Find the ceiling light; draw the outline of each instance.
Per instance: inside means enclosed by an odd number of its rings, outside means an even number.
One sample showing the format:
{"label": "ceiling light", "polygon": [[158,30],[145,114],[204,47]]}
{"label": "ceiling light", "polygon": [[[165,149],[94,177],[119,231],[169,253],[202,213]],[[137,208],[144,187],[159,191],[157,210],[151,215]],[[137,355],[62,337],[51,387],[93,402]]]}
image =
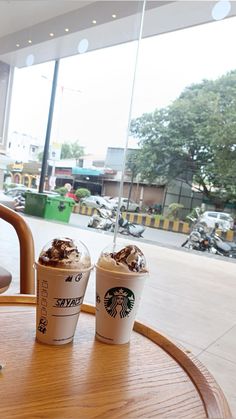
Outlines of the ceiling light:
{"label": "ceiling light", "polygon": [[93,20],[92,23],[95,24],[98,22],[95,20]]}
{"label": "ceiling light", "polygon": [[54,35],[55,34],[51,32],[49,35],[51,36],[49,37],[53,37]]}
{"label": "ceiling light", "polygon": [[227,0],[221,0],[217,2],[216,2],[212,10],[212,16],[214,20],[221,20],[225,18],[230,12],[231,8],[231,2]]}
{"label": "ceiling light", "polygon": [[18,43],[17,42],[16,47],[20,47],[20,44]]}
{"label": "ceiling light", "polygon": [[80,54],[84,53],[88,50],[89,44],[88,40],[85,38],[81,40],[78,45],[77,49]]}
{"label": "ceiling light", "polygon": [[33,54],[29,54],[26,59],[26,66],[30,66],[34,64],[35,58]]}
{"label": "ceiling light", "polygon": [[32,40],[28,40],[28,43],[31,44],[32,42]]}
{"label": "ceiling light", "polygon": [[65,28],[65,32],[69,32],[69,28]]}
{"label": "ceiling light", "polygon": [[112,18],[116,19],[115,18],[117,17],[116,14],[112,14]]}

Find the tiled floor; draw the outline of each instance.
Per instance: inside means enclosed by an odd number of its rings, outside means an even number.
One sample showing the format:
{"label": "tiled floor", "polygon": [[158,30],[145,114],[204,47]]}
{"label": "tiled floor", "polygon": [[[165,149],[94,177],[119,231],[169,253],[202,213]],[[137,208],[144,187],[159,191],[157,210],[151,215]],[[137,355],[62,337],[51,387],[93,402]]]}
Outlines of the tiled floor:
{"label": "tiled floor", "polygon": [[[142,242],[141,246],[146,255],[150,270],[150,279],[146,284],[138,315],[138,319],[153,326],[174,340],[179,342],[197,356],[213,375],[221,386],[229,402],[233,414],[236,419],[236,292],[236,263],[225,259],[216,259],[197,254],[193,254],[154,245],[146,244]],[[31,227],[35,242],[35,252],[37,257],[41,248],[47,241],[56,236],[69,236],[83,240],[91,252],[92,260],[96,260],[102,248],[111,242],[111,236],[89,230],[84,230],[64,224],[54,223],[30,217],[25,217]],[[9,293],[19,291],[19,247],[16,234],[12,227],[0,220],[0,264],[13,273],[13,284]],[[94,303],[94,271],[90,278],[85,298],[86,302]]]}

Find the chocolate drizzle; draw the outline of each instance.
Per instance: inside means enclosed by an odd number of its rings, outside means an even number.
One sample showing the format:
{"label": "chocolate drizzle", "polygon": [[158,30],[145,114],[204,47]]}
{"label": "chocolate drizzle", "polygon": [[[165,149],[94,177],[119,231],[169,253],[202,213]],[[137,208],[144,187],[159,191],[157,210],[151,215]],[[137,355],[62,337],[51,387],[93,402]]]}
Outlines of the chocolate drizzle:
{"label": "chocolate drizzle", "polygon": [[111,253],[110,256],[115,260],[117,264],[123,264],[127,266],[130,271],[137,272],[145,272],[147,271],[145,267],[146,263],[144,255],[140,249],[137,246],[133,245],[129,245],[122,249],[118,252]]}
{"label": "chocolate drizzle", "polygon": [[51,246],[46,251],[42,251],[39,257],[39,263],[43,265],[56,267],[64,265],[67,266],[71,264],[75,264],[79,262],[81,255],[77,248],[72,239],[66,238],[61,239],[53,239]]}

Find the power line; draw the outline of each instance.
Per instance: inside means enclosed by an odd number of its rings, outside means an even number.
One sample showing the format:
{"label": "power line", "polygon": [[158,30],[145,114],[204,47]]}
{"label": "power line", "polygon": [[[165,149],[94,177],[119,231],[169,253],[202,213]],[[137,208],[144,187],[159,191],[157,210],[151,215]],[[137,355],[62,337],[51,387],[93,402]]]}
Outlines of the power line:
{"label": "power line", "polygon": [[[58,86],[63,90],[65,90],[77,93],[82,93],[82,91],[80,90],[67,87],[66,87],[62,85],[57,84],[57,86]],[[45,75],[41,75],[41,78],[43,78],[51,82],[52,82],[52,80],[46,76]]]}

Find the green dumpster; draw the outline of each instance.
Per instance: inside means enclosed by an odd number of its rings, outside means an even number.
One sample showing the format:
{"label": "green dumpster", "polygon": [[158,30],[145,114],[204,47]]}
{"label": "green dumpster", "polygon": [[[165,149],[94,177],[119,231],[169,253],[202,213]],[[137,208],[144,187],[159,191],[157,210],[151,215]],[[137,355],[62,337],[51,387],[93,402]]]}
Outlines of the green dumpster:
{"label": "green dumpster", "polygon": [[39,217],[44,217],[46,206],[48,195],[43,193],[40,193],[26,192],[25,197],[25,211],[23,211],[27,214],[32,215]]}
{"label": "green dumpster", "polygon": [[70,217],[73,207],[75,203],[73,199],[60,196],[48,195],[45,193],[34,193],[30,192],[25,194],[26,195],[25,204],[25,213],[31,215],[47,219],[63,221],[64,222],[69,222]]}
{"label": "green dumpster", "polygon": [[61,221],[65,222],[69,222],[70,217],[73,207],[75,203],[73,199],[59,196],[47,196],[47,200],[46,207],[44,215],[44,218],[48,219]]}

